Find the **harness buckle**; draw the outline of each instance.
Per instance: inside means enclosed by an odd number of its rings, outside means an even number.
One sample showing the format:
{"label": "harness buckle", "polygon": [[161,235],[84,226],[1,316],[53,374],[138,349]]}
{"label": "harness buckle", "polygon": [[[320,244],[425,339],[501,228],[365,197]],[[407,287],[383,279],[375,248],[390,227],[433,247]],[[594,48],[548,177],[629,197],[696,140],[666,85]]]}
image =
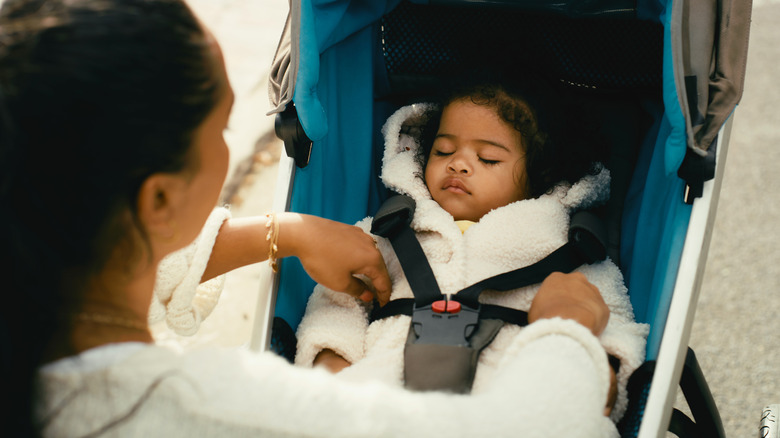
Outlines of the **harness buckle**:
{"label": "harness buckle", "polygon": [[493,339],[503,325],[503,321],[492,319],[480,321],[479,316],[482,306],[478,303],[476,309],[469,305],[452,300],[440,300],[425,306],[413,307],[412,321],[404,350],[404,379],[406,388],[422,391],[447,391],[457,393],[469,393],[472,386],[480,353]]}
{"label": "harness buckle", "polygon": [[440,300],[428,305],[414,308],[412,318],[412,328],[417,338],[413,343],[418,344],[434,344],[458,346],[469,346],[469,339],[476,329],[479,323],[479,307],[475,309],[452,300]]}
{"label": "harness buckle", "polygon": [[442,313],[446,313],[455,314],[460,312],[461,308],[461,304],[456,301],[439,300],[431,304],[433,312],[441,314]]}

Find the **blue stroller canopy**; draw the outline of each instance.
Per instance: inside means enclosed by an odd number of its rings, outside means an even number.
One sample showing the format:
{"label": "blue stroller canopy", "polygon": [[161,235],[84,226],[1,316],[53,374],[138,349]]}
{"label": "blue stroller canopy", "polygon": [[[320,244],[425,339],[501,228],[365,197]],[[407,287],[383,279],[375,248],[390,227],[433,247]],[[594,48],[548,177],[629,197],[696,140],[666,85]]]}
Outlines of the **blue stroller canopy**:
{"label": "blue stroller canopy", "polygon": [[[614,0],[547,2],[540,0],[410,0],[301,0],[291,2],[290,14],[273,65],[268,94],[277,117],[277,131],[293,132],[292,141],[284,134],[286,154],[297,162],[288,209],[350,223],[374,214],[388,194],[379,181],[382,140],[379,129],[395,108],[425,96],[426,87],[446,76],[452,66],[462,61],[459,44],[502,57],[500,50],[517,50],[513,56],[528,59],[577,96],[587,94],[605,123],[617,127],[610,140],[614,160],[611,208],[619,213],[608,217],[610,255],[622,269],[637,320],[651,324],[647,347],[648,372],[638,378],[633,392],[634,402],[620,424],[622,436],[659,436],[669,425],[695,431],[688,436],[722,436],[722,425],[692,351],[684,355],[709,240],[709,232],[717,201],[719,179],[711,181],[722,168],[729,132],[723,128],[742,96],[751,10],[750,0]],[[273,314],[294,330],[299,324],[314,286],[297,260],[283,259]],[[684,381],[696,380],[699,388],[696,423],[682,421],[671,407],[682,374]]]}

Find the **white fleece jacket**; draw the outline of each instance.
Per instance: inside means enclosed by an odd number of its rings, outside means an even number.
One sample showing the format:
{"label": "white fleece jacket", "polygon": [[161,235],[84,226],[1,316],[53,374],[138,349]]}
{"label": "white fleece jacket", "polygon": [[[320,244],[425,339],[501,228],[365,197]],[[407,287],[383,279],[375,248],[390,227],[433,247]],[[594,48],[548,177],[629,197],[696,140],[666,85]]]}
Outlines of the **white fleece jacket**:
{"label": "white fleece jacket", "polygon": [[[389,118],[383,129],[386,145],[383,163],[382,180],[389,189],[411,196],[416,202],[416,211],[411,226],[416,233],[443,293],[451,294],[486,278],[535,263],[567,242],[570,215],[573,210],[585,208],[606,200],[609,188],[608,170],[584,178],[574,185],[560,184],[552,192],[535,199],[519,201],[491,211],[462,233],[451,216],[432,199],[422,177],[423,171],[415,156],[418,148],[417,136],[427,104],[419,104],[402,108]],[[409,316],[400,315],[368,324],[369,308],[353,298],[318,285],[310,298],[305,315],[298,329],[297,364],[311,365],[316,354],[324,348],[332,349],[353,364],[339,374],[345,379],[366,380],[376,379],[398,385],[403,383],[403,351],[410,323]],[[607,327],[599,340],[606,351],[619,358],[621,363],[618,375],[618,398],[612,414],[612,420],[620,419],[627,407],[626,383],[630,375],[643,361],[648,326],[636,323],[619,267],[609,260],[578,268],[600,291],[611,311]],[[480,356],[472,392],[477,395],[494,379],[497,365],[508,352],[508,346],[527,329],[507,324]],[[538,289],[538,284],[506,292],[484,291],[479,301],[527,311]],[[393,284],[391,299],[414,297],[388,239],[378,238],[379,247],[385,259]],[[549,367],[550,376],[560,375],[559,364],[551,363]],[[371,217],[356,224],[368,233]],[[550,383],[541,381],[539,387],[527,389],[532,393]]]}
{"label": "white fleece jacket", "polygon": [[[480,436],[541,438],[560,435],[573,438],[618,437],[610,421],[600,414],[606,398],[608,365],[597,339],[588,330],[573,322],[548,320],[529,330],[511,344],[506,359],[499,367],[499,377],[479,395],[463,396],[438,393],[416,393],[378,383],[354,385],[323,371],[297,368],[271,353],[256,354],[245,350],[207,349],[180,354],[164,347],[134,343],[106,345],[44,366],[39,373],[36,415],[42,436],[47,437],[259,437],[422,437],[471,438]],[[529,382],[544,380],[548,363],[560,363],[560,384],[546,389],[543,397],[559,402],[552,410],[539,403],[539,395],[526,391]]]}

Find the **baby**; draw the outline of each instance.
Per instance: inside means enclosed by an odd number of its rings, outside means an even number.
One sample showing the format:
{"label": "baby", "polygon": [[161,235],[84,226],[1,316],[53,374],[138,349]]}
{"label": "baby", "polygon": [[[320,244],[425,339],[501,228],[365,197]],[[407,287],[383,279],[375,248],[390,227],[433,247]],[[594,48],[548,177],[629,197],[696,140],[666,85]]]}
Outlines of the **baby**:
{"label": "baby", "polygon": [[[593,160],[594,149],[574,119],[567,119],[551,93],[534,84],[534,89],[523,89],[517,83],[491,77],[479,77],[456,86],[439,104],[419,104],[403,107],[390,117],[383,128],[385,139],[382,180],[389,189],[410,196],[417,203],[412,225],[443,294],[452,294],[484,279],[536,263],[567,242],[570,213],[602,203],[608,198],[609,172]],[[369,322],[369,305],[318,285],[310,299],[305,315],[299,327],[296,363],[303,365],[322,365],[351,379],[376,379],[399,385],[403,383],[404,351],[411,319],[406,314]],[[627,406],[626,387],[628,377],[643,361],[648,326],[636,323],[620,270],[611,260],[577,268],[600,292],[611,311],[609,322],[599,339],[606,352],[620,361],[617,371],[617,396],[610,416],[615,421],[623,415]],[[510,345],[528,329],[506,323],[480,356],[471,393],[477,393],[489,382]],[[479,302],[528,311],[539,284],[504,292],[484,291]],[[391,300],[414,297],[389,241],[377,238],[393,283]],[[357,224],[366,230],[370,229],[371,218]]]}

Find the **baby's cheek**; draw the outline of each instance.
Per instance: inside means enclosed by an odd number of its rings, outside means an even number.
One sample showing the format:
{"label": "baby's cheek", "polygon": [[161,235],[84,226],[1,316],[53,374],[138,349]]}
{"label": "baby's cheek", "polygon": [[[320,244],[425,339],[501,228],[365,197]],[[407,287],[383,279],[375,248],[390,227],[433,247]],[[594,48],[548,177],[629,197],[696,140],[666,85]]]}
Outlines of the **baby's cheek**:
{"label": "baby's cheek", "polygon": [[517,200],[521,200],[526,199],[530,197],[530,188],[526,169],[524,160],[519,160],[515,166],[514,173],[514,179],[513,177],[515,183]]}

